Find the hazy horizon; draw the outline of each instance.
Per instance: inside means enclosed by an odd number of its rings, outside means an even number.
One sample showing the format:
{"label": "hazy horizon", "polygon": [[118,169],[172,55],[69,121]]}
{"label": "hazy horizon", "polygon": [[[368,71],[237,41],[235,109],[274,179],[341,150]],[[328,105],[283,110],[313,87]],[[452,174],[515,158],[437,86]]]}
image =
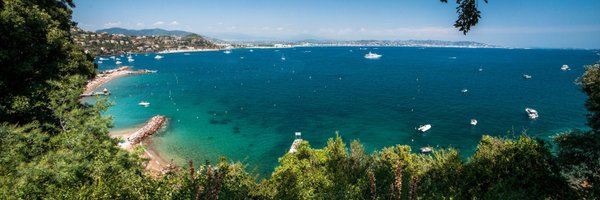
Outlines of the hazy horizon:
{"label": "hazy horizon", "polygon": [[[95,30],[114,27],[133,29],[143,29],[160,28],[168,30],[181,30],[226,40],[252,40],[257,38],[271,40],[307,39],[352,40],[426,40],[473,41],[509,47],[564,48],[579,48],[596,49],[600,47],[600,14],[594,10],[600,6],[600,1],[587,0],[570,2],[559,1],[527,2],[512,0],[492,0],[487,4],[480,2],[479,7],[482,13],[481,21],[466,36],[452,26],[457,17],[454,2],[442,3],[437,0],[400,2],[392,1],[368,2],[320,1],[282,2],[272,0],[244,1],[230,1],[215,3],[211,1],[172,1],[168,2],[156,1],[88,1],[76,2],[77,6],[74,10],[73,18],[84,30]],[[303,36],[310,38],[294,38]]]}

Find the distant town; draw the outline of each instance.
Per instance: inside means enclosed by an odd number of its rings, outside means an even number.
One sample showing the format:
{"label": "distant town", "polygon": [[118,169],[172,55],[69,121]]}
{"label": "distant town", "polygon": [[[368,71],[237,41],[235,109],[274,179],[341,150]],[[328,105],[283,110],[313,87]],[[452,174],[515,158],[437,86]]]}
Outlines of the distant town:
{"label": "distant town", "polygon": [[463,48],[500,48],[500,46],[470,41],[452,41],[430,40],[356,40],[352,41],[330,40],[308,40],[286,41],[240,41],[230,42],[203,36],[193,33],[182,31],[171,31],[160,29],[132,30],[117,28],[99,30],[95,32],[86,31],[76,27],[71,30],[75,43],[83,47],[86,51],[91,52],[97,55],[115,55],[133,53],[163,53],[197,51],[205,51],[236,48],[278,48],[309,47],[322,46],[326,47],[345,46],[373,46],[406,47],[440,47]]}

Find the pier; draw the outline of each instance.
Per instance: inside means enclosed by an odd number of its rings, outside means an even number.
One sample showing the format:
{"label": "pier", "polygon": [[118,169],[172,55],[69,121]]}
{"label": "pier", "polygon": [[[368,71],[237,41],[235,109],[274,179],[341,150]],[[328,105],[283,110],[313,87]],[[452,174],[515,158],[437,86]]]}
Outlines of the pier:
{"label": "pier", "polygon": [[163,126],[166,121],[166,116],[156,115],[146,122],[146,124],[141,128],[128,137],[126,139],[126,143],[130,143],[127,145],[134,145],[138,144],[148,137],[154,134]]}
{"label": "pier", "polygon": [[297,132],[296,131],[295,136],[296,137],[292,144],[290,148],[289,153],[293,153],[297,152],[298,145],[299,146],[302,142],[303,140],[299,137],[301,137],[301,132]]}

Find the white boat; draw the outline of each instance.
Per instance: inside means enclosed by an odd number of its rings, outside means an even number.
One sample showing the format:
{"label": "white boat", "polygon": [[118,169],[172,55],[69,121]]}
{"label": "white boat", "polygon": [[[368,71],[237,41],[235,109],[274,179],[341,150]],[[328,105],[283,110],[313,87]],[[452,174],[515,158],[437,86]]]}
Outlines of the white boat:
{"label": "white boat", "polygon": [[113,56],[110,56],[111,59],[115,59],[117,57]]}
{"label": "white boat", "polygon": [[100,57],[99,60],[110,60],[108,58]]}
{"label": "white boat", "polygon": [[561,70],[566,71],[570,70],[569,66],[565,64],[566,65],[562,65]]}
{"label": "white boat", "polygon": [[282,55],[281,60],[285,61],[287,59],[283,56]]}
{"label": "white boat", "polygon": [[416,129],[421,132],[425,132],[431,129],[433,127],[429,124],[425,124],[427,125],[423,125],[418,128]]}
{"label": "white boat", "polygon": [[164,56],[158,55],[157,55],[153,58],[156,59],[160,59],[164,58]]}
{"label": "white boat", "polygon": [[232,52],[230,50],[226,50],[222,53],[229,54]]}
{"label": "white boat", "polygon": [[482,70],[484,69],[480,67],[478,70],[480,72],[484,71]]}
{"label": "white boat", "polygon": [[133,62],[136,61],[132,58],[128,58],[128,62]]}
{"label": "white boat", "polygon": [[120,61],[121,59],[120,58],[116,58],[115,60]]}
{"label": "white boat", "polygon": [[370,52],[367,54],[365,54],[364,58],[371,59],[376,59],[382,57],[382,55],[377,54]]}
{"label": "white boat", "polygon": [[538,112],[535,110],[531,108],[526,108],[525,110],[527,113],[530,119],[537,119],[539,116]]}
{"label": "white boat", "polygon": [[130,59],[134,58],[130,55],[126,58]]}
{"label": "white boat", "polygon": [[463,93],[467,93],[468,91],[468,89],[462,89],[461,92]]}
{"label": "white boat", "polygon": [[189,53],[185,53],[182,55],[192,55]]}
{"label": "white boat", "polygon": [[96,62],[99,64],[100,64],[104,63],[101,61]]}
{"label": "white boat", "polygon": [[433,151],[433,148],[431,147],[423,147],[421,148],[420,149],[421,153],[429,153]]}
{"label": "white boat", "polygon": [[470,124],[474,126],[476,126],[478,122],[476,119],[471,119],[471,120]]}
{"label": "white boat", "polygon": [[251,49],[250,48],[249,52],[253,52],[255,50]]}
{"label": "white boat", "polygon": [[116,60],[115,64],[119,65],[123,63],[121,61],[117,61]]}
{"label": "white boat", "polygon": [[138,105],[146,107],[150,105],[150,103],[148,102],[142,101],[138,103]]}
{"label": "white boat", "polygon": [[530,75],[524,74],[523,77],[525,79],[530,79],[533,77]]}
{"label": "white boat", "polygon": [[157,70],[145,70],[146,73],[157,73]]}

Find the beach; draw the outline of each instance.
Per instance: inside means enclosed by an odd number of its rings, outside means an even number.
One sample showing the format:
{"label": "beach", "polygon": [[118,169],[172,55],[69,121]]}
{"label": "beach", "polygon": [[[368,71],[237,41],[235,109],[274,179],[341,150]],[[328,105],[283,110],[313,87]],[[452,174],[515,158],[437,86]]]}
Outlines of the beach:
{"label": "beach", "polygon": [[110,92],[106,91],[99,93],[95,93],[95,90],[102,85],[116,78],[127,75],[134,74],[138,74],[153,73],[156,71],[144,70],[140,70],[134,71],[130,70],[131,66],[125,66],[118,68],[104,71],[104,72],[99,74],[93,79],[88,82],[85,88],[84,92],[81,96],[83,97],[96,95],[99,94],[110,94]]}
{"label": "beach", "polygon": [[159,175],[175,167],[172,163],[167,161],[163,158],[160,155],[153,147],[150,136],[158,132],[166,124],[166,117],[158,115],[149,120],[144,125],[131,128],[116,130],[109,133],[110,137],[117,138],[123,140],[119,144],[120,147],[132,153],[136,147],[139,146],[144,150],[142,157],[148,159],[148,162],[144,168],[154,175]]}

